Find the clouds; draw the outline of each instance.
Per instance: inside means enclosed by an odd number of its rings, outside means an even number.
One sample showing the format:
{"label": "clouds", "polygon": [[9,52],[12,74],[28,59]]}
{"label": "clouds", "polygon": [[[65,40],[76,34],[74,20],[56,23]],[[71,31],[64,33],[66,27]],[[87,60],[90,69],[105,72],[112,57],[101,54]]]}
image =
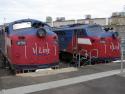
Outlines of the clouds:
{"label": "clouds", "polygon": [[124,4],[125,6],[124,0],[0,0],[0,23],[4,22],[3,21],[3,18],[6,18],[8,23],[8,21],[11,21],[24,18],[34,18],[42,20],[45,20],[45,17],[48,16],[52,16],[54,18],[61,16],[65,16],[67,19],[71,19],[73,18],[77,19],[78,18],[82,18],[87,14],[91,14],[93,18],[94,17],[108,17],[110,16],[112,12],[117,11],[122,11],[123,7]]}

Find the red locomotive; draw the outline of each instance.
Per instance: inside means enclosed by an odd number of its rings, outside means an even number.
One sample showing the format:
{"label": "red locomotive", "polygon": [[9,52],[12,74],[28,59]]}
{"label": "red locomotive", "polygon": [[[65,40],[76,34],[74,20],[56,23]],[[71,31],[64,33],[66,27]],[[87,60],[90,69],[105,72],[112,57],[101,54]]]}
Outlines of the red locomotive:
{"label": "red locomotive", "polygon": [[[101,62],[110,62],[114,60],[120,59],[120,43],[118,35],[118,33],[108,29],[103,29],[102,26],[94,24],[92,25],[77,24],[73,24],[73,25],[62,26],[58,28],[54,28],[54,32],[57,33],[59,39],[60,53],[60,58],[64,60],[70,61],[74,60],[74,58],[81,60],[79,61],[85,64],[85,63],[89,64],[87,63],[93,64]],[[79,56],[80,54],[80,58]]]}
{"label": "red locomotive", "polygon": [[52,32],[52,31],[51,27],[44,23],[43,22],[31,19],[24,19],[16,21],[9,23],[0,31],[0,51],[4,61],[4,64],[9,64],[10,67],[13,71],[14,72],[25,70],[35,70],[35,69],[51,67],[57,65],[59,62],[58,49],[59,51],[58,44],[58,38],[56,34],[57,33]]}

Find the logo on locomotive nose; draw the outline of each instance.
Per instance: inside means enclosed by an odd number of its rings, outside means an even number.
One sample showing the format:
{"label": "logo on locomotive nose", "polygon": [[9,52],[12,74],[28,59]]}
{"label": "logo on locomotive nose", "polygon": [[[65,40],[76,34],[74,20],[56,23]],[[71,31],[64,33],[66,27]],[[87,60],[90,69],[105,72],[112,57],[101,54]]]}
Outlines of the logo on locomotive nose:
{"label": "logo on locomotive nose", "polygon": [[50,49],[48,47],[44,48],[46,47],[41,47],[40,45],[40,47],[35,44],[35,47],[32,48],[34,56],[35,55],[49,55],[50,51]]}
{"label": "logo on locomotive nose", "polygon": [[110,48],[112,51],[115,50],[119,50],[120,48],[119,44],[115,45],[112,43],[111,42]]}

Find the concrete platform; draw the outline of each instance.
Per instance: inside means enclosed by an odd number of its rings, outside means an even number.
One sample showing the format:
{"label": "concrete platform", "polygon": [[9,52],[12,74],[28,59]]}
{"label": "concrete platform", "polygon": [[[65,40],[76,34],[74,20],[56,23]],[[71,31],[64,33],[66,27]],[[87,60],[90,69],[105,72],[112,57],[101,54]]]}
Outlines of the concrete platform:
{"label": "concrete platform", "polygon": [[125,94],[125,78],[123,77],[119,77],[121,76],[113,75],[115,76],[106,77],[95,80],[93,80],[85,82],[72,85],[61,87],[53,89],[45,90],[37,92],[29,93],[30,94]]}
{"label": "concrete platform", "polygon": [[70,72],[77,71],[78,71],[78,68],[70,67],[69,68],[55,69],[47,68],[49,69],[41,69],[35,71],[37,72],[30,73],[26,73],[18,74],[15,76],[28,77],[35,77],[42,76],[53,75],[57,74]]}
{"label": "concrete platform", "polygon": [[[20,87],[23,88],[25,86],[35,85],[39,84],[46,83],[50,82],[55,81],[66,79],[82,76],[90,75],[93,74],[105,72],[119,69],[120,67],[120,63],[110,63],[106,64],[102,64],[94,65],[84,66],[80,68],[76,69],[76,67],[74,72],[74,68],[70,70],[68,68],[66,72],[65,71],[63,72],[58,72],[60,71],[50,73],[50,74],[48,73],[47,75],[43,75],[42,72],[44,71],[39,72],[35,74],[36,73],[23,74],[15,76],[9,75],[5,75],[5,74],[0,77],[0,91],[2,90],[6,90],[10,89],[9,90]],[[84,93],[84,89],[78,86],[82,86],[80,85],[86,83],[86,82],[79,82],[81,83],[77,83],[75,85],[63,86],[68,88],[67,89],[66,91],[62,89],[64,87],[58,87],[60,91],[59,92],[57,88],[57,93],[55,91],[55,89],[44,90],[42,91],[39,90],[38,92],[36,91],[32,94],[38,94],[36,93],[41,94],[41,93],[44,94],[49,94],[51,90],[52,94],[55,94],[61,94],[70,91],[70,89],[72,92],[71,94],[81,94],[79,91],[79,89],[83,90]],[[118,82],[122,82],[121,83],[122,87],[125,87],[125,85],[123,84],[122,84],[124,81],[125,80],[124,77],[117,75],[119,76],[114,75],[116,76],[113,76],[115,80],[117,77],[121,79],[118,80]],[[117,86],[118,85],[114,82],[112,82],[113,84]],[[118,90],[122,91],[122,88],[118,88]],[[107,83],[107,84],[110,83],[106,80],[108,82],[104,82],[104,84]],[[98,92],[94,91],[92,91],[96,93],[94,94],[98,94]],[[113,93],[116,94],[123,94],[121,93]],[[93,80],[96,84],[96,78],[95,80]],[[110,79],[110,75],[109,77],[105,77]],[[73,88],[73,90],[72,91],[71,88],[72,86]],[[75,89],[75,86],[77,86],[77,88]],[[103,86],[102,88],[102,93],[103,91]],[[109,93],[104,93],[107,94],[111,94]],[[95,84],[95,89],[96,87],[96,85]],[[87,93],[88,91],[85,90]],[[88,89],[88,90],[90,89],[91,90],[91,88]],[[74,89],[75,91],[76,89],[76,93],[75,92]],[[116,71],[119,72],[121,71]],[[111,78],[112,80],[112,75]],[[102,79],[104,78],[99,78]],[[98,85],[97,88],[99,87]],[[92,94],[91,92],[89,93]],[[88,82],[90,81],[86,81]],[[91,87],[91,85],[89,86]],[[69,87],[69,90],[68,89]],[[105,91],[105,88],[104,89]]]}

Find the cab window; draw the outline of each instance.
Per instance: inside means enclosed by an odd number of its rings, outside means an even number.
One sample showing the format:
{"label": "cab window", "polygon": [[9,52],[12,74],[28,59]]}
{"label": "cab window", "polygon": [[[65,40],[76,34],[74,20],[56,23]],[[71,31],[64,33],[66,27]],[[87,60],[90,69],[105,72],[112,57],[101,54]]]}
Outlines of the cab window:
{"label": "cab window", "polygon": [[8,35],[9,33],[9,27],[7,25],[5,28],[5,31]]}
{"label": "cab window", "polygon": [[87,35],[90,36],[98,36],[102,31],[103,33],[103,30],[101,26],[91,26],[87,28]]}
{"label": "cab window", "polygon": [[56,34],[60,36],[65,36],[67,34],[63,31],[56,31]]}
{"label": "cab window", "polygon": [[77,37],[85,37],[86,35],[86,30],[84,29],[75,29],[74,32],[75,35],[77,35]]}
{"label": "cab window", "polygon": [[22,29],[31,28],[32,26],[31,22],[24,22],[22,23],[18,23],[13,25],[13,30],[17,30]]}

